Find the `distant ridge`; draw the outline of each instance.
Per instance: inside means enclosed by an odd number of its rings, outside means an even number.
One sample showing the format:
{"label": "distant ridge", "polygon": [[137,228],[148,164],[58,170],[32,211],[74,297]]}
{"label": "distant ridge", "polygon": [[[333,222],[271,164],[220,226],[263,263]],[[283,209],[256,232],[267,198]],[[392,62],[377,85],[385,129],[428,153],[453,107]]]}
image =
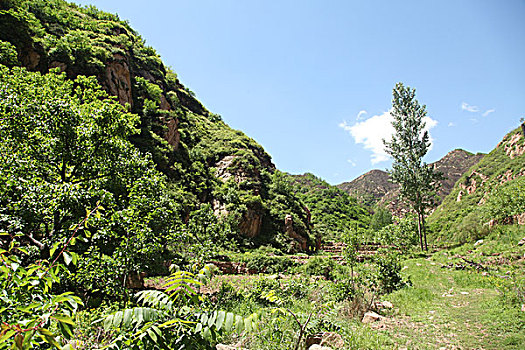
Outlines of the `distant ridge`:
{"label": "distant ridge", "polygon": [[[391,211],[395,213],[399,213],[403,211],[397,200],[399,194],[398,185],[391,182],[389,174],[385,171],[374,169],[349,182],[340,183],[337,187],[352,195],[357,197],[367,204],[371,205],[377,203],[388,206]],[[468,169],[477,163],[483,158],[484,154],[480,153],[474,154],[462,149],[455,149],[436,162],[429,164],[444,174],[445,180],[441,181],[441,188],[438,194],[439,198],[437,205],[450,193],[456,182]]]}

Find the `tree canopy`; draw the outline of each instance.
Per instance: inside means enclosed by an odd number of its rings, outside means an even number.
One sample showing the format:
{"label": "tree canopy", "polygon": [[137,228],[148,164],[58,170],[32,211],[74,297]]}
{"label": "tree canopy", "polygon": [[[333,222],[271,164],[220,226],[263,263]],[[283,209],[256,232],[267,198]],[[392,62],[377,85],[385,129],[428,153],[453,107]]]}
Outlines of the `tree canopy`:
{"label": "tree canopy", "polygon": [[428,151],[431,143],[424,119],[427,114],[426,105],[420,105],[415,96],[415,89],[405,86],[401,83],[397,83],[393,91],[392,109],[391,114],[394,119],[392,123],[395,131],[391,141],[382,140],[386,147],[386,151],[393,159],[392,169],[390,173],[392,181],[400,185],[400,195],[411,207],[418,216],[418,230],[421,249],[427,249],[425,226],[425,210],[433,205],[435,196],[439,187],[439,181],[441,174],[436,172],[422,160]]}

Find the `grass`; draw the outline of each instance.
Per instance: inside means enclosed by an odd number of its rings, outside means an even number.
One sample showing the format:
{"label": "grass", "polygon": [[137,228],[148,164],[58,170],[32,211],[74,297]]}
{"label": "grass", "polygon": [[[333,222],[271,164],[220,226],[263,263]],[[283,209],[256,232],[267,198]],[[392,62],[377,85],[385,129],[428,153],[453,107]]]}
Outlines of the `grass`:
{"label": "grass", "polygon": [[[494,267],[484,273],[471,270],[458,270],[441,267],[452,261],[456,264],[464,262],[455,252],[441,252],[428,259],[416,259],[404,262],[407,267],[404,271],[413,280],[413,287],[394,292],[387,297],[397,308],[395,313],[386,322],[386,333],[390,335],[399,346],[422,349],[449,348],[521,349],[525,341],[525,313],[521,311],[519,303],[513,303],[502,297],[504,291],[512,288],[512,271],[517,269],[511,265]],[[523,262],[518,270],[523,277]],[[495,245],[489,244],[486,249],[493,250]],[[462,247],[463,252],[473,254],[472,250],[466,250]]]}
{"label": "grass", "polygon": [[[411,280],[412,285],[382,297],[394,304],[394,310],[380,310],[385,317],[383,321],[365,325],[360,322],[361,315],[353,310],[351,300],[330,304],[330,281],[313,279],[298,275],[291,275],[281,280],[282,286],[295,278],[307,292],[304,297],[288,299],[287,307],[304,321],[310,312],[314,313],[314,320],[308,329],[309,335],[322,330],[339,333],[344,339],[346,349],[521,349],[525,343],[525,312],[521,311],[521,304],[525,302],[524,294],[525,248],[517,245],[524,232],[521,227],[510,227],[495,232],[481,243],[465,245],[437,252],[430,256],[408,259],[403,262],[402,274]],[[298,328],[290,315],[282,315],[276,319],[269,316],[263,319],[263,325],[258,333],[245,337],[224,339],[251,349],[292,349]],[[269,277],[261,274],[254,276],[218,276],[214,281],[215,285],[227,281],[245,293],[254,287],[258,282]],[[240,313],[249,313],[261,306],[256,302],[240,299],[234,310]],[[476,262],[485,268],[479,270],[466,261]],[[329,312],[320,311],[320,306],[329,303]]]}

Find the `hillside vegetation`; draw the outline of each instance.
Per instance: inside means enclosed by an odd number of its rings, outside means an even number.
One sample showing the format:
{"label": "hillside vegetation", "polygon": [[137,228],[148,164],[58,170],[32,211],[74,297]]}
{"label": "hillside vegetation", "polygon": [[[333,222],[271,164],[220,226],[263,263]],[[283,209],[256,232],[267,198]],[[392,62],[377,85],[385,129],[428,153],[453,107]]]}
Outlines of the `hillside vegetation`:
{"label": "hillside vegetation", "polygon": [[[44,74],[55,67],[71,80],[80,75],[94,76],[99,85],[135,116],[137,131],[126,136],[143,156],[150,155],[156,168],[165,175],[167,191],[177,193],[177,202],[181,204],[176,214],[180,223],[187,223],[190,213],[206,203],[214,214],[226,220],[237,237],[245,237],[247,244],[271,243],[283,249],[306,249],[307,244],[312,244],[311,228],[303,205],[282,183],[269,156],[260,145],[243,133],[232,129],[219,116],[208,111],[195,97],[193,93],[179,82],[177,74],[163,64],[158,54],[124,21],[117,16],[100,11],[93,7],[80,7],[61,0],[44,1],[10,0],[1,2],[0,37],[0,62],[10,67],[19,66]],[[294,233],[306,243],[292,243],[296,240],[285,233],[285,217],[291,214]],[[37,83],[33,87],[37,92],[40,88]]]}
{"label": "hillside vegetation", "polygon": [[525,212],[524,186],[525,172],[525,154],[524,137],[520,127],[507,134],[495,148],[467,171],[463,175],[456,183],[451,192],[429,218],[429,224],[433,230],[436,241],[463,242],[472,241],[483,237],[494,224],[507,224],[525,222],[522,217]]}
{"label": "hillside vegetation", "polygon": [[[525,208],[525,143],[519,128],[508,134],[496,149],[465,173],[430,219],[434,241],[442,245],[432,252],[418,252],[416,224],[412,216],[394,217],[382,206],[370,207],[312,174],[292,175],[279,171],[263,148],[243,132],[231,129],[219,116],[207,110],[125,20],[91,7],[82,7],[60,0],[0,0],[0,349],[113,349],[154,350],[309,349],[457,348],[520,349],[525,341],[525,290],[523,225]],[[452,248],[442,248],[448,242],[455,243]],[[458,166],[449,167],[459,176]]]}
{"label": "hillside vegetation", "polygon": [[369,209],[363,205],[358,203],[357,199],[351,196],[344,191],[332,185],[310,173],[302,175],[290,175],[294,191],[310,211],[312,218],[312,222],[315,232],[325,240],[333,240],[340,241],[344,233],[352,229],[363,228],[367,228],[370,222],[370,216]]}

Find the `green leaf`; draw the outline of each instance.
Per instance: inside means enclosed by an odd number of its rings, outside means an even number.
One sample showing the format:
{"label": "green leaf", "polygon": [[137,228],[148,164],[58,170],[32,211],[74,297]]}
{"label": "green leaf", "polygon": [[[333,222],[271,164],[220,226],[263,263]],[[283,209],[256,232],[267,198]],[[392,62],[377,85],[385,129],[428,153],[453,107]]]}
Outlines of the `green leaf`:
{"label": "green leaf", "polygon": [[203,327],[203,324],[199,322],[199,323],[196,324],[195,331],[193,332],[197,333],[200,333]]}
{"label": "green leaf", "polygon": [[58,248],[60,244],[61,243],[57,242],[50,248],[50,253],[49,253],[50,255],[48,256],[52,257],[53,257],[53,256],[55,252]]}
{"label": "green leaf", "polygon": [[10,330],[8,331],[0,337],[0,343],[4,343],[6,341],[17,332],[13,331],[15,330]]}
{"label": "green leaf", "polygon": [[244,321],[242,316],[238,315],[235,318],[235,325],[236,331],[237,333],[241,333],[243,331],[244,327]]}
{"label": "green leaf", "polygon": [[71,325],[74,326],[75,326],[75,324],[73,320],[68,316],[59,314],[55,315],[52,317],[62,323],[66,323]]}
{"label": "green leaf", "polygon": [[222,327],[226,316],[226,312],[221,310],[217,312],[217,317],[215,325],[217,330],[220,330]]}
{"label": "green leaf", "polygon": [[245,318],[244,321],[244,328],[245,328],[247,332],[251,332],[252,330],[252,322],[250,318]]}
{"label": "green leaf", "polygon": [[151,340],[155,343],[157,342],[157,335],[150,327],[148,330],[147,328],[147,333]]}
{"label": "green leaf", "polygon": [[123,325],[126,329],[127,328],[130,326],[132,319],[132,317],[133,313],[131,309],[126,309],[125,311],[124,309],[123,320]]}
{"label": "green leaf", "polygon": [[234,317],[233,313],[229,312],[228,312],[226,316],[224,327],[227,332],[230,332],[232,328],[234,319]]}
{"label": "green leaf", "polygon": [[113,323],[113,327],[118,328],[120,327],[123,317],[123,312],[121,311],[119,311],[114,314]]}
{"label": "green leaf", "polygon": [[217,315],[217,311],[214,311],[210,317],[208,319],[208,326],[210,327],[214,326],[216,319]]}

